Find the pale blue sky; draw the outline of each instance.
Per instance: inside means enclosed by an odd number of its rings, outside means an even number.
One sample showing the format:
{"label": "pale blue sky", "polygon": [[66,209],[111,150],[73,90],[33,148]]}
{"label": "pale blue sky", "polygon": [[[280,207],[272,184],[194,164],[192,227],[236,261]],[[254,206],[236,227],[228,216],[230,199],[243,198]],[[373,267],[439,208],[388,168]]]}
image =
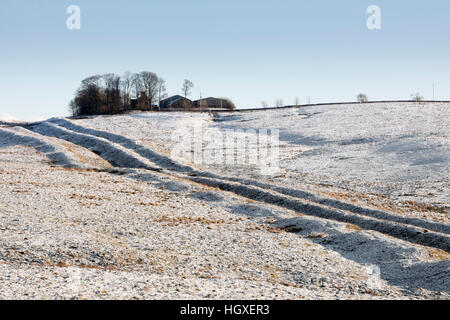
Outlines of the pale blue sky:
{"label": "pale blue sky", "polygon": [[[124,71],[154,71],[166,80],[169,94],[180,94],[183,79],[188,78],[195,83],[192,98],[197,98],[202,91],[203,96],[223,96],[231,98],[241,108],[260,107],[263,99],[273,106],[275,99],[282,98],[286,104],[292,104],[297,95],[304,104],[309,95],[312,102],[353,101],[359,92],[365,92],[371,100],[386,99],[409,99],[411,93],[419,92],[430,100],[432,96],[432,83],[436,82],[436,98],[450,100],[450,2],[446,0],[417,1],[413,0],[326,0],[305,1],[295,0],[195,0],[71,0],[2,0],[0,6],[0,114],[10,114],[22,120],[68,115],[67,105],[82,79],[90,75],[111,72],[120,74]],[[382,31],[371,31],[366,28],[366,8],[372,4],[380,6],[382,11]],[[82,13],[81,31],[69,31],[66,27],[66,8],[72,4],[80,6]]]}

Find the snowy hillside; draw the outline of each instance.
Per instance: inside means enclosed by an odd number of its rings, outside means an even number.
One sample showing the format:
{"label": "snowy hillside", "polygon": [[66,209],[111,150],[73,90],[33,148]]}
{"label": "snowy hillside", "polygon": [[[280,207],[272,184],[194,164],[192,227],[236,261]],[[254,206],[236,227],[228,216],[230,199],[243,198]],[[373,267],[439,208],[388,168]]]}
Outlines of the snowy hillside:
{"label": "snowy hillside", "polygon": [[399,103],[321,106],[227,113],[141,113],[73,119],[54,118],[40,123],[0,125],[0,298],[141,298],[309,299],[408,298],[417,299],[450,299],[450,231],[449,214],[450,104],[412,103]]}
{"label": "snowy hillside", "polygon": [[[100,117],[78,122],[90,127],[132,137],[156,150],[169,155],[178,141],[172,138],[172,133],[179,128],[189,128],[196,125],[206,126],[207,130],[218,130],[279,129],[281,149],[280,173],[268,179],[276,182],[302,188],[323,185],[342,188],[350,193],[372,194],[390,198],[398,204],[413,202],[425,203],[444,211],[449,208],[450,110],[450,104],[387,103],[382,104],[340,105],[218,114],[215,119],[205,114],[163,113],[110,117],[106,118]],[[266,178],[260,176],[258,168],[247,166],[243,160],[231,166],[222,163],[202,166],[217,172],[249,177]],[[190,159],[179,159],[190,164]],[[242,157],[247,152],[241,150]]]}

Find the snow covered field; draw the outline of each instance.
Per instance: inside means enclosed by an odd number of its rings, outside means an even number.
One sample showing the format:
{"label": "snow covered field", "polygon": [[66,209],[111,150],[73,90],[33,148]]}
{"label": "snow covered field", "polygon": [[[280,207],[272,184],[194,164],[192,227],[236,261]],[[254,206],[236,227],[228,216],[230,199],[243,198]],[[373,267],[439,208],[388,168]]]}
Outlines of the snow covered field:
{"label": "snow covered field", "polygon": [[[0,298],[121,298],[352,299],[410,298],[417,299],[450,299],[450,234],[449,213],[450,104],[412,103],[373,104],[321,106],[250,112],[217,113],[140,113],[79,119],[54,119],[25,126],[10,124],[0,125]],[[250,159],[254,153],[261,154],[261,144],[237,145],[210,138],[223,137],[223,132],[255,142],[259,133],[268,129],[279,134],[279,161],[277,170],[268,174]],[[218,156],[214,162],[205,161],[205,153]],[[221,155],[232,155],[235,162],[231,163]],[[195,128],[201,128],[202,139],[198,139]]]}

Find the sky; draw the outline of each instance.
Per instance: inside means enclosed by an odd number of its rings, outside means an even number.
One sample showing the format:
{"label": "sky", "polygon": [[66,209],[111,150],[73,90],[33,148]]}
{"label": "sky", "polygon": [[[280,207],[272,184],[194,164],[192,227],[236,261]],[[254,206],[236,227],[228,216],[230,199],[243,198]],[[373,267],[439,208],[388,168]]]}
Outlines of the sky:
{"label": "sky", "polygon": [[[418,92],[427,99],[432,99],[434,82],[436,99],[450,101],[450,0],[347,0],[343,1],[327,0],[302,1],[298,0],[113,0],[39,0],[2,0],[0,4],[0,117],[32,120],[69,115],[68,105],[82,79],[94,74],[153,71],[166,80],[169,95],[181,94],[183,80],[188,79],[195,83],[191,99],[209,96],[228,97],[240,108],[261,107],[261,102],[266,101],[271,107],[278,98],[288,105],[294,104],[296,96],[304,103],[355,101],[357,94],[364,93],[372,100],[395,99],[409,99],[412,94]],[[81,30],[68,30],[66,22],[70,15],[65,12],[70,5],[77,5],[81,10]],[[381,10],[381,30],[368,30],[366,23],[370,15],[365,12],[370,5],[377,5]]]}

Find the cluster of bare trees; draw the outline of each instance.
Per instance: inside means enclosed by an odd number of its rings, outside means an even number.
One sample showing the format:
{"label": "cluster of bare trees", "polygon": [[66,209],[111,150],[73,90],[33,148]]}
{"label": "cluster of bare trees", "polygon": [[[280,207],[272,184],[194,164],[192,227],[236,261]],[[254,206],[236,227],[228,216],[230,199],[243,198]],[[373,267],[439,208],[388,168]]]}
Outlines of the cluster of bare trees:
{"label": "cluster of bare trees", "polygon": [[[284,106],[284,100],[280,98],[281,99],[276,99],[274,103],[274,106],[278,108]],[[268,108],[269,106],[269,104],[265,101],[261,101],[262,108]],[[295,102],[297,105],[297,99],[296,97],[296,102]]]}
{"label": "cluster of bare trees", "polygon": [[126,72],[121,76],[111,74],[97,75],[84,79],[76,93],[75,97],[70,103],[70,110],[73,116],[78,116],[114,113],[126,109],[154,110],[154,108],[159,108],[160,101],[167,97],[165,83],[164,79],[160,78],[153,72],[144,71],[140,73],[134,73]]}

